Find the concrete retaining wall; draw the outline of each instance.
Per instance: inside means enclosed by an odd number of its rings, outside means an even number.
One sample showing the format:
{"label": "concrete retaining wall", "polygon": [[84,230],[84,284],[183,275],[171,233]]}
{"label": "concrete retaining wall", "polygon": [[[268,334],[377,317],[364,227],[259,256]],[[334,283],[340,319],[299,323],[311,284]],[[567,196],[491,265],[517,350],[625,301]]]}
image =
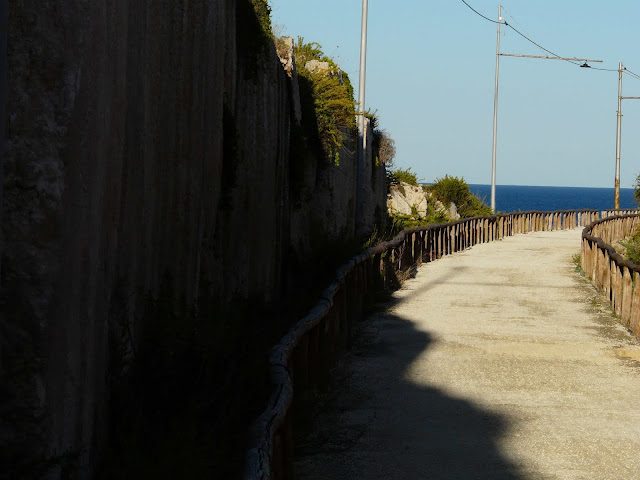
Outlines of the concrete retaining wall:
{"label": "concrete retaining wall", "polygon": [[[64,0],[53,3],[36,0],[10,4],[8,36],[8,80],[2,226],[2,316],[0,320],[1,376],[4,396],[0,464],[45,469],[55,479],[70,467],[79,478],[90,478],[108,443],[111,365],[131,356],[146,330],[154,330],[153,319],[148,317],[148,302],[167,294],[162,285],[170,284],[170,298],[162,300],[176,319],[216,309],[233,299],[267,305],[282,300],[290,271],[286,262],[295,239],[309,235],[308,224],[292,232],[291,212],[306,212],[324,229],[349,221],[351,197],[340,169],[314,178],[314,193],[306,203],[293,207],[290,200],[291,83],[270,44],[262,57],[246,46],[247,19],[242,17],[242,0],[95,2]],[[325,217],[314,215],[312,203],[329,196]],[[73,454],[72,466],[64,467],[65,454]],[[384,193],[378,190],[376,202],[384,203]],[[53,469],[40,462],[53,459]],[[206,321],[222,321],[214,315]]]}

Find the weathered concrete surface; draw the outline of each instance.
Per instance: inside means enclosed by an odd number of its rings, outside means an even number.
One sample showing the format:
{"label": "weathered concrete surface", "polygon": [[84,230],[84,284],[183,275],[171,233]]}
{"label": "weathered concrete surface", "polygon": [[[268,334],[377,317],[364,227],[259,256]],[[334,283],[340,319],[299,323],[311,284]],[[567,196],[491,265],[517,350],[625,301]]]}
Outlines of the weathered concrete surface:
{"label": "weathered concrete surface", "polygon": [[[215,347],[199,350],[225,367],[212,367],[211,398],[251,401],[266,380],[266,371],[239,365],[262,354],[250,345],[276,341],[285,325],[281,318],[262,320],[261,313],[287,298],[287,280],[298,272],[289,265],[292,254],[311,255],[308,250],[295,249],[299,238],[311,237],[311,223],[319,234],[335,232],[334,224],[350,224],[345,240],[353,240],[354,162],[345,161],[342,170],[314,174],[311,198],[292,206],[290,139],[294,85],[284,71],[271,43],[258,41],[258,24],[250,0],[95,2],[68,0],[52,3],[40,0],[10,2],[7,28],[3,28],[6,2],[0,2],[0,38],[7,36],[7,91],[5,113],[0,112],[3,157],[0,302],[0,465],[14,467],[14,472],[49,468],[52,478],[91,478],[108,448],[119,443],[109,436],[117,416],[152,397],[155,411],[158,397],[131,392],[131,371],[147,366],[135,350],[156,361],[160,349],[170,362],[183,337],[168,332],[191,332],[185,338],[204,340]],[[141,374],[152,386],[169,385],[181,399],[193,389],[179,389],[171,379]],[[225,315],[226,310],[239,311],[238,305],[252,311],[251,324]],[[292,210],[307,212],[311,220],[300,228],[291,221]],[[250,418],[235,401],[224,421],[230,425],[229,414]],[[217,441],[227,448],[232,443],[216,428]],[[321,217],[313,214],[316,202],[326,206]],[[147,373],[163,375],[173,369],[151,368]],[[115,401],[114,384],[123,392],[121,402]],[[384,205],[384,191],[377,191],[378,203]],[[383,168],[371,176],[384,180]],[[196,317],[200,334],[192,336]],[[227,350],[240,358],[227,361]],[[119,423],[136,426],[125,418]]]}
{"label": "weathered concrete surface", "polygon": [[640,343],[616,322],[590,285],[575,270],[570,257],[579,251],[580,230],[522,235],[480,246],[426,265],[394,295],[388,308],[368,319],[355,350],[339,369],[338,387],[321,409],[313,435],[300,447],[296,468],[300,479],[497,479],[638,479],[640,463]]}

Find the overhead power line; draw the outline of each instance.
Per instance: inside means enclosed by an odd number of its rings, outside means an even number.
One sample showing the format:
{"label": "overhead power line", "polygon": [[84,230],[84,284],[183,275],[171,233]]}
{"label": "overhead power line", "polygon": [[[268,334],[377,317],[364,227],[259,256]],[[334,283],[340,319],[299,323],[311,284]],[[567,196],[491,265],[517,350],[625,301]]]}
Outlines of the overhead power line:
{"label": "overhead power line", "polygon": [[624,70],[628,73],[632,75],[640,77],[640,75],[636,74],[628,69],[628,68],[625,67]]}
{"label": "overhead power line", "polygon": [[[571,63],[580,67],[584,66],[579,63],[571,60],[562,58],[561,56],[547,49],[523,33],[505,20],[499,22],[487,17],[476,10],[464,0],[461,0],[465,5],[482,18],[493,23],[502,23],[526,40],[537,47],[553,56]],[[593,70],[615,72],[619,71],[616,69],[611,69],[596,67],[589,67]],[[640,80],[640,76],[632,72],[625,68],[625,72],[635,78]],[[513,17],[509,14],[512,19]]]}
{"label": "overhead power line", "polygon": [[[614,200],[615,208],[619,208],[620,168],[620,160],[621,104],[622,99],[640,99],[640,97],[623,97],[621,92],[622,84],[622,74],[625,73],[633,78],[640,80],[640,75],[628,70],[620,61],[618,70],[604,68],[592,67],[586,62],[601,62],[601,60],[591,60],[563,57],[545,48],[511,25],[503,18],[502,14],[503,6],[499,6],[497,22],[482,14],[469,5],[465,0],[461,0],[466,6],[479,16],[492,23],[498,24],[497,31],[496,66],[496,74],[494,105],[493,143],[492,162],[491,207],[495,212],[495,195],[496,161],[497,122],[498,106],[498,92],[499,56],[506,56],[563,60],[578,66],[600,71],[619,72],[618,95],[618,116],[616,160],[615,196]],[[529,42],[553,57],[546,56],[500,53],[501,24],[510,28],[519,35]],[[518,22],[508,13],[507,13],[512,20],[516,23]],[[577,63],[584,60],[583,64]]]}
{"label": "overhead power line", "polygon": [[[534,45],[546,52],[556,57],[560,58],[560,55],[557,54],[541,46],[541,45],[534,41],[530,38],[505,21],[505,25],[512,29],[514,31],[522,37]],[[580,65],[580,64],[574,61],[570,60],[565,60],[571,63],[576,65]]]}
{"label": "overhead power line", "polygon": [[[493,23],[501,23],[510,28],[519,35],[534,45],[557,58],[561,56],[547,49],[539,44],[507,22],[506,20],[501,21],[503,22],[493,20],[487,17],[476,10],[468,4],[465,0],[461,0],[465,5],[478,15],[484,19]],[[574,64],[579,66],[579,63],[569,60],[565,60]]]}
{"label": "overhead power line", "polygon": [[616,69],[612,69],[596,67],[589,67],[593,70],[603,71],[612,72],[618,72],[618,70]]}
{"label": "overhead power line", "polygon": [[502,23],[498,21],[496,21],[482,14],[475,9],[464,0],[461,0],[466,6],[478,15],[488,21],[494,23]]}
{"label": "overhead power line", "polygon": [[629,70],[625,67],[624,69],[624,73],[626,73],[636,79],[640,80],[640,75],[636,74]]}

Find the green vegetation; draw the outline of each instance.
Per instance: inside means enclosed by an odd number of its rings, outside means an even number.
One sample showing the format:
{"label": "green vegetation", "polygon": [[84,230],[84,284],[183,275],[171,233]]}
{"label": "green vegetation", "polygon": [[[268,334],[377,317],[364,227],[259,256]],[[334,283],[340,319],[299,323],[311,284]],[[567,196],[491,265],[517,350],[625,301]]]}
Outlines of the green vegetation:
{"label": "green vegetation", "polygon": [[[446,207],[453,202],[456,206],[461,218],[467,218],[478,216],[491,215],[491,209],[480,199],[472,194],[467,183],[461,178],[446,175],[444,178],[438,179],[431,185],[425,187],[425,191],[429,193]],[[409,168],[405,169],[388,169],[387,174],[389,187],[402,182],[415,186],[419,186],[419,181],[417,175]]]}
{"label": "green vegetation", "polygon": [[404,229],[412,228],[434,224],[445,223],[449,221],[448,215],[442,211],[436,211],[432,204],[427,204],[427,211],[425,216],[421,216],[415,207],[412,207],[412,211],[411,215],[396,213],[390,215],[391,224],[389,237],[392,237],[399,232]]}
{"label": "green vegetation", "polygon": [[[389,172],[393,170],[393,163],[396,153],[395,140],[384,130],[379,127],[379,118],[374,114],[364,114],[369,119],[371,128],[373,133],[372,144],[371,180],[372,188],[375,192],[377,189],[377,169],[384,165],[387,178],[387,184],[392,180],[389,177]],[[388,193],[388,184],[385,188]]]}
{"label": "green vegetation", "polygon": [[575,272],[582,274],[584,277],[584,273],[581,266],[581,254],[577,253],[572,256],[572,261],[574,264],[574,268]]}
{"label": "green vegetation", "polygon": [[482,200],[472,194],[467,183],[461,178],[446,175],[444,178],[436,179],[436,182],[425,189],[446,206],[452,202],[456,204],[458,212],[462,218],[468,218],[478,216],[492,215],[491,208],[485,204]]}
{"label": "green vegetation", "polygon": [[[640,265],[640,229],[637,232],[624,240],[620,241],[616,247],[621,247],[620,249],[616,248],[623,257],[635,264]],[[635,200],[640,208],[640,174],[637,174],[634,186],[634,194]]]}
{"label": "green vegetation", "polygon": [[411,167],[405,169],[391,169],[391,168],[387,170],[387,178],[389,186],[396,185],[402,182],[415,186],[419,186],[417,175],[411,171]]}
{"label": "green vegetation", "polygon": [[[298,41],[294,45],[294,52],[296,60],[302,100],[303,122],[306,132],[312,138],[316,136],[326,157],[335,164],[339,164],[339,152],[344,145],[345,135],[355,136],[355,115],[353,89],[347,74],[341,71],[337,64],[323,53],[321,45],[315,42],[305,43],[303,37],[298,37]],[[310,71],[305,68],[306,63],[313,60],[328,63],[330,69]]]}
{"label": "green vegetation", "polygon": [[239,54],[246,59],[245,66],[245,74],[247,78],[255,80],[259,71],[263,70],[269,57],[273,37],[270,14],[271,10],[267,0],[240,0],[236,3],[237,27],[237,32],[236,37]]}
{"label": "green vegetation", "polygon": [[251,0],[254,8],[255,13],[259,21],[262,30],[266,37],[273,38],[271,18],[271,8],[268,3],[268,0]]}
{"label": "green vegetation", "polygon": [[[418,212],[417,207],[413,206],[411,214],[394,213],[390,215],[391,225],[390,236],[405,228],[410,228],[451,221],[447,210],[435,210],[433,199],[439,201],[446,209],[453,201],[461,218],[490,215],[492,210],[481,200],[471,193],[468,184],[463,180],[448,175],[441,179],[437,179],[434,184],[423,187],[426,194],[431,196],[431,201],[427,201],[427,211],[423,216]],[[403,169],[392,169],[388,170],[387,176],[389,188],[402,182],[415,186],[419,186],[417,175],[411,171],[411,168]]]}
{"label": "green vegetation", "polygon": [[[640,265],[640,231],[638,231],[626,239],[618,243],[623,247],[623,251],[620,252],[626,259],[635,264]],[[637,195],[638,190],[636,190]]]}

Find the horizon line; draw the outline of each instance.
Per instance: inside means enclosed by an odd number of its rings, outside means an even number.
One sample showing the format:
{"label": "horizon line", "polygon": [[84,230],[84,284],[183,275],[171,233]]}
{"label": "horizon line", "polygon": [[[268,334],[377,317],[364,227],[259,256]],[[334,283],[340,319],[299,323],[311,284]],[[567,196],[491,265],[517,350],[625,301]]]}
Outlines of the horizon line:
{"label": "horizon line", "polygon": [[[579,188],[602,189],[607,189],[614,190],[613,186],[609,187],[589,186],[579,186],[545,185],[531,185],[509,184],[496,184],[496,187],[531,187],[554,188]],[[491,187],[491,184],[475,183],[467,182],[468,185],[472,185],[483,186]],[[419,184],[424,185],[431,185],[436,182],[419,182]],[[629,190],[634,190],[634,187],[622,187],[619,188]]]}

